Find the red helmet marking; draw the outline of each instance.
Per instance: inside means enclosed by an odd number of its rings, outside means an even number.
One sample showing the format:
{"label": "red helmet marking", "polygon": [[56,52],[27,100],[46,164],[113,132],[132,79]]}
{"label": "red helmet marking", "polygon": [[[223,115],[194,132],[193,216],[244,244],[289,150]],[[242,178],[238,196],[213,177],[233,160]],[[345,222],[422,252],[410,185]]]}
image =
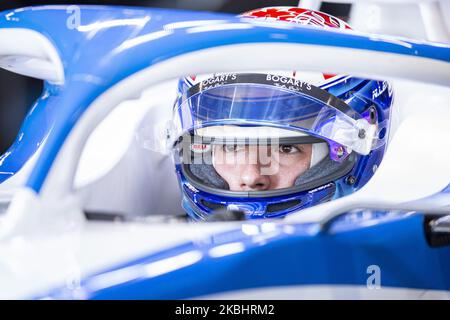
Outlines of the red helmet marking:
{"label": "red helmet marking", "polygon": [[313,25],[332,28],[353,29],[345,22],[337,18],[322,12],[296,7],[272,7],[270,8],[263,8],[250,11],[243,14],[242,16],[247,17],[274,19],[284,21],[290,21],[306,25]]}

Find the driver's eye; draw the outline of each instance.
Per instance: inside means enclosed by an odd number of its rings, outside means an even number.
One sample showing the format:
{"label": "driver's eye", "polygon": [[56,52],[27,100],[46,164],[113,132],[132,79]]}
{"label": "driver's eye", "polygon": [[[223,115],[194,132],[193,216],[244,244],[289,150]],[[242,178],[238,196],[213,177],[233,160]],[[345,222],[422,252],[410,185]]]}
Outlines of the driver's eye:
{"label": "driver's eye", "polygon": [[239,151],[243,149],[243,146],[237,145],[233,144],[235,145],[228,144],[227,145],[223,145],[223,147],[222,147],[224,152],[235,152]]}
{"label": "driver's eye", "polygon": [[279,152],[285,154],[291,154],[295,153],[300,152],[300,149],[293,145],[280,145],[279,148]]}

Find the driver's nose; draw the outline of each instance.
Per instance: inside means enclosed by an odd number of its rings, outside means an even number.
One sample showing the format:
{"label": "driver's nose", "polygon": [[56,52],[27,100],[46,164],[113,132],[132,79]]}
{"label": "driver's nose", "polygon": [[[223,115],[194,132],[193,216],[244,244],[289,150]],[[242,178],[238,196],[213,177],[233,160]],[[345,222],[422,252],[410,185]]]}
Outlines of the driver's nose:
{"label": "driver's nose", "polygon": [[269,189],[270,185],[270,178],[266,175],[261,175],[261,169],[259,164],[253,164],[245,166],[241,172],[240,181],[240,186],[241,190],[246,191],[261,191]]}

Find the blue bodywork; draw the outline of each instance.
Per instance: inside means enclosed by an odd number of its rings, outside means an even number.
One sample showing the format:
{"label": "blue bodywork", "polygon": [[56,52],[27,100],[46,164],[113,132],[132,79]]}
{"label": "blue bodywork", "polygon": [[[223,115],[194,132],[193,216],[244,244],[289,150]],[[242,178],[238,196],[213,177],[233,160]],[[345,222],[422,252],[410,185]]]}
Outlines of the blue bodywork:
{"label": "blue bodywork", "polygon": [[[352,222],[336,221],[328,232],[320,233],[316,224],[287,225],[274,223],[268,232],[262,223],[248,223],[260,231],[249,235],[245,224],[233,231],[215,235],[202,242],[188,243],[88,276],[76,289],[60,288],[37,297],[106,299],[113,298],[185,298],[249,288],[318,284],[366,285],[368,277],[367,268],[373,264],[381,267],[381,287],[393,287],[444,290],[450,290],[450,246],[433,247],[427,242],[423,215],[402,215],[382,214],[375,219]],[[402,41],[373,40],[364,35],[337,33],[290,24],[280,27],[258,24],[225,14],[125,7],[80,6],[81,28],[70,29],[65,26],[71,13],[66,6],[46,6],[5,12],[0,15],[0,28],[25,28],[35,30],[48,37],[57,49],[64,66],[65,81],[63,85],[46,84],[43,94],[36,102],[26,119],[14,144],[0,159],[0,183],[14,175],[37,150],[41,143],[46,140],[36,164],[26,183],[28,187],[39,193],[55,158],[73,127],[94,100],[113,85],[144,68],[183,54],[211,47],[243,43],[275,42],[317,44],[394,53],[406,56],[416,56],[450,62],[450,47]],[[166,26],[170,23],[213,19],[230,27],[213,31],[186,34],[187,27],[168,30]],[[166,273],[151,274],[147,272],[153,263],[178,256],[189,258],[194,251],[192,263]],[[121,270],[131,273],[128,279],[102,287],[97,280],[103,276]],[[228,245],[236,250],[227,254],[211,254],[213,249]],[[134,41],[135,45],[119,50],[126,41],[135,40],[145,35],[150,41]],[[93,30],[88,27],[105,22],[105,27]],[[247,24],[249,28],[232,28],[236,24]]]}
{"label": "blue bodywork", "polygon": [[[136,299],[183,299],[230,291],[270,287],[283,287],[309,285],[350,285],[366,287],[370,282],[371,266],[377,266],[380,270],[380,284],[383,289],[388,287],[439,290],[450,290],[450,276],[448,270],[450,263],[450,246],[431,249],[425,237],[423,215],[405,215],[395,216],[380,213],[375,219],[361,219],[350,224],[344,221],[336,222],[328,233],[318,233],[316,224],[287,225],[274,225],[270,228],[266,228],[262,225],[252,224],[259,229],[250,236],[245,225],[240,229],[213,236],[201,242],[189,243],[154,254],[90,276],[83,280],[76,290],[64,287],[39,296],[39,298]],[[155,276],[149,271],[155,263],[179,257],[189,261],[191,255],[197,258],[189,264]],[[228,246],[229,252],[219,256],[215,252],[218,248]],[[119,276],[126,274],[126,280],[116,281],[105,281],[104,279],[116,279],[115,274]]]}

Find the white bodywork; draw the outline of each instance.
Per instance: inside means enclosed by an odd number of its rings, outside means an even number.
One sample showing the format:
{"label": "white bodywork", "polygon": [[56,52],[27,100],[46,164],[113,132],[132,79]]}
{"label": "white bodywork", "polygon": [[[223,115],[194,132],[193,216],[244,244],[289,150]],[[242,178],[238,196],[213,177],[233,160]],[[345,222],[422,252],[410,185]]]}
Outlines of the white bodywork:
{"label": "white bodywork", "polygon": [[324,2],[330,3],[351,4],[348,23],[356,30],[369,33],[396,35],[411,38],[446,43],[450,43],[450,1],[446,0],[329,0],[325,1],[317,0],[299,0],[299,6],[315,10],[319,10],[321,6]]}
{"label": "white bodywork", "polygon": [[57,84],[62,84],[64,81],[64,74],[63,67],[56,49],[46,37],[35,31],[26,29],[2,29],[0,32],[0,63],[0,67],[13,72],[24,75],[34,77]]}

